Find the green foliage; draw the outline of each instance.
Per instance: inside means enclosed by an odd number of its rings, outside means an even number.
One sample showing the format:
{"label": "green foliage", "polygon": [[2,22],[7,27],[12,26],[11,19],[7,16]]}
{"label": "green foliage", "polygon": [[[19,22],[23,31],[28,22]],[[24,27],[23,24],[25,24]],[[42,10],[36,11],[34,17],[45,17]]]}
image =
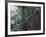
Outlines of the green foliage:
{"label": "green foliage", "polygon": [[[38,12],[42,11],[40,9],[40,7],[27,6],[14,6],[14,8],[15,9],[11,10],[11,21],[13,20],[16,22],[13,24],[12,25],[12,21],[11,23],[12,27],[12,31],[13,30],[17,31],[26,30],[30,28],[30,30],[32,25],[31,21],[32,23],[31,19],[32,15],[36,13],[36,11],[40,11]],[[30,23],[31,24],[28,23],[29,21]],[[30,22],[29,20],[30,17]]]}

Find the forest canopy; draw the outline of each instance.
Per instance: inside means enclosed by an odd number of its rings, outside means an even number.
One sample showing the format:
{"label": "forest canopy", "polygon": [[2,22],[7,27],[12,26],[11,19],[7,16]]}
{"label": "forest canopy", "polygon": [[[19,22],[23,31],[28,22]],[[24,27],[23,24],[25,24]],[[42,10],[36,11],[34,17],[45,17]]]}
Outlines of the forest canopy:
{"label": "forest canopy", "polygon": [[[11,18],[10,16],[11,20],[11,30],[14,31],[22,31],[27,30],[31,30],[32,22],[32,15],[36,14],[37,10],[40,14],[41,10],[41,8],[40,7],[28,6],[20,6],[12,5],[10,8],[10,14]],[[29,24],[29,22],[30,22],[30,23]]]}

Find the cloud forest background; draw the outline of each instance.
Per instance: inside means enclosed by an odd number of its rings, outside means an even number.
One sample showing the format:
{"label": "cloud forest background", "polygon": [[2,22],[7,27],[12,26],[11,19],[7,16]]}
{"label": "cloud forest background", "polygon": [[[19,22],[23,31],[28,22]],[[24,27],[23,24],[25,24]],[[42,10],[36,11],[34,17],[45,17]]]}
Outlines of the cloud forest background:
{"label": "cloud forest background", "polygon": [[10,15],[11,21],[10,19],[11,23],[11,31],[21,31],[34,30],[40,30],[41,28],[41,7],[29,6],[21,6],[11,5],[10,8]]}

